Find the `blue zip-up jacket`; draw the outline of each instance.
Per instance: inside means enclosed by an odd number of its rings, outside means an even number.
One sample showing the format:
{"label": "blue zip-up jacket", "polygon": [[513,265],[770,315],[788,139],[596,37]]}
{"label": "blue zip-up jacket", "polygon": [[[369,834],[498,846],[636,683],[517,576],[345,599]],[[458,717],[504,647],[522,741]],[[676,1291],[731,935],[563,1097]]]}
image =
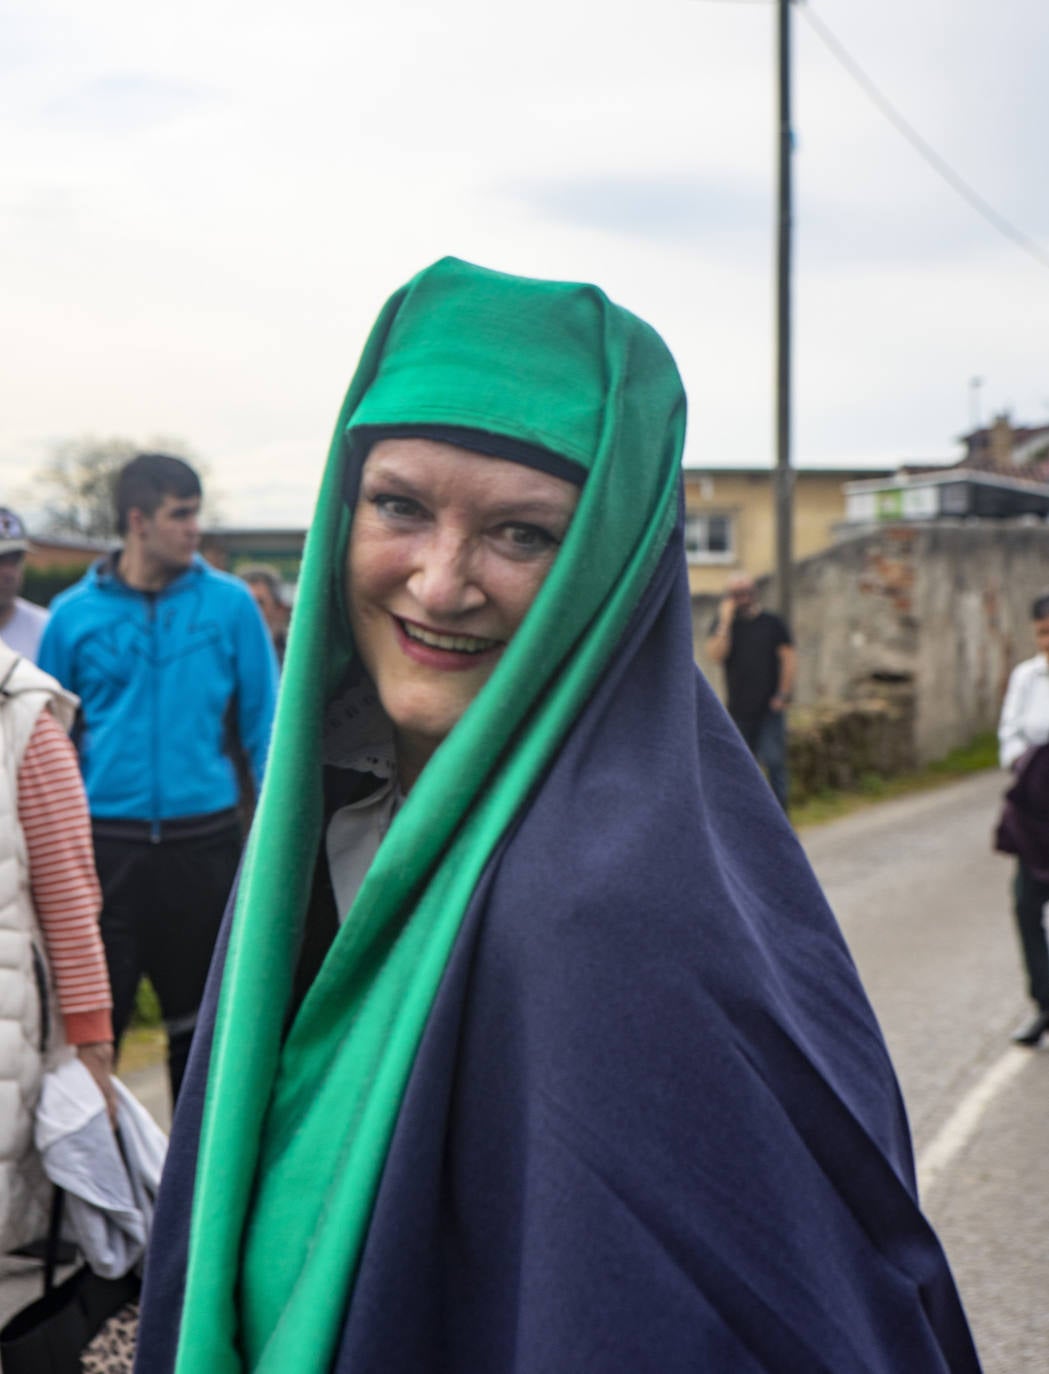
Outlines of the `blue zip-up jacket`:
{"label": "blue zip-up jacket", "polygon": [[213,569],[198,555],[189,569],[156,594],[132,589],[116,575],[116,555],[96,563],[81,580],[54,600],[39,655],[39,665],[80,697],[83,714],[78,747],[92,817],[149,822],[159,837],[162,822],[217,813],[238,804],[239,789],[235,766],[228,752],[230,713],[258,784],[262,777],[275,705],[277,666],[270,638],[248,588],[239,579]]}

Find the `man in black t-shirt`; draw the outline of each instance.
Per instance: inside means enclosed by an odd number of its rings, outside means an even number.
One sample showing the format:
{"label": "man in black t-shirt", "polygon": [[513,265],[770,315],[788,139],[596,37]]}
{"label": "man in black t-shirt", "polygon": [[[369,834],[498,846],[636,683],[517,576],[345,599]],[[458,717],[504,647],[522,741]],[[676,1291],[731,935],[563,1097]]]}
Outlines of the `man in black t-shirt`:
{"label": "man in black t-shirt", "polygon": [[743,572],[731,577],[705,646],[712,661],[724,663],[727,692],[727,708],[752,752],[767,772],[771,788],[786,811],[788,799],[785,710],[790,700],[796,668],[796,655],[788,627],[780,617],[759,607],[754,580]]}

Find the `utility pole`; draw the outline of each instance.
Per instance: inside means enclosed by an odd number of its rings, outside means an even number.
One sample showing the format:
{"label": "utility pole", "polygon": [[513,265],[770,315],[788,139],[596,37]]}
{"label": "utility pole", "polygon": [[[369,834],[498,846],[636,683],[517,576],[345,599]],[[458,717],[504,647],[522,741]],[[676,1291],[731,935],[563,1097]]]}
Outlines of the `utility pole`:
{"label": "utility pole", "polygon": [[791,305],[792,245],[792,190],[791,163],[793,147],[790,78],[790,0],[778,0],[779,118],[779,168],[777,282],[777,450],[775,484],[776,563],[779,612],[790,625],[792,607],[793,519],[793,474],[791,454],[791,353],[792,331]]}

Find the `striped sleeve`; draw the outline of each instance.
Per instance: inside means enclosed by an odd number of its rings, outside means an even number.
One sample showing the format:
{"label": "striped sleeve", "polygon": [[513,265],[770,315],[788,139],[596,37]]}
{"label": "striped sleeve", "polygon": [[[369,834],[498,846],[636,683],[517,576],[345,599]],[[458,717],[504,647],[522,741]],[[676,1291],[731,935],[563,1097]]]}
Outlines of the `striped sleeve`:
{"label": "striped sleeve", "polygon": [[89,815],[75,751],[68,737],[48,710],[39,715],[18,772],[18,809],[27,847],[32,895],[44,937],[68,1041],[75,1045],[112,1039],[110,988],[98,921],[102,897],[94,864]]}

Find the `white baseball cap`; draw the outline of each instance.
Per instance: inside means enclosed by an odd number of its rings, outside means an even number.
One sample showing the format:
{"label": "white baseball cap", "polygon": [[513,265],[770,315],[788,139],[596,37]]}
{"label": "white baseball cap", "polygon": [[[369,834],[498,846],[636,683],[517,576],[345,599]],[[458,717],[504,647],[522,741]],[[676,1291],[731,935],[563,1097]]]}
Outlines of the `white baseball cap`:
{"label": "white baseball cap", "polygon": [[9,509],[4,507],[0,507],[0,555],[15,552],[24,552],[28,550],[29,542],[25,526],[20,517]]}

